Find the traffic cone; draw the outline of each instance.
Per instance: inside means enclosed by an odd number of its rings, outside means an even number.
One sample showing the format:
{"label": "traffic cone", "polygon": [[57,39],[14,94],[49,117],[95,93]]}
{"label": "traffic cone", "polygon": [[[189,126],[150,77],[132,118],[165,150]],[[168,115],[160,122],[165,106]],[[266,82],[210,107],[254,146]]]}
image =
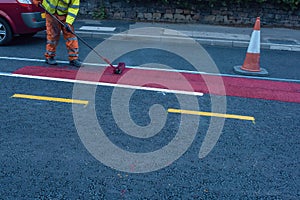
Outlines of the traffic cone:
{"label": "traffic cone", "polygon": [[257,17],[251,37],[249,45],[247,51],[246,57],[242,66],[235,66],[234,68],[234,72],[238,74],[246,75],[261,76],[267,76],[268,74],[269,73],[265,69],[260,67],[260,17]]}

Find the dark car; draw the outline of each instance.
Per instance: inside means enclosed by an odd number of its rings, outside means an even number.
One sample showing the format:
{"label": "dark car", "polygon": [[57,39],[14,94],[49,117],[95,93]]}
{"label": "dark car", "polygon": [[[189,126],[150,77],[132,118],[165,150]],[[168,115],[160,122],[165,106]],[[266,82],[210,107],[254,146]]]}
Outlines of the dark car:
{"label": "dark car", "polygon": [[37,7],[33,4],[32,4],[31,0],[0,0],[0,45],[3,45],[9,43],[13,37],[17,35],[32,36],[40,31],[45,30],[45,14],[41,8]]}

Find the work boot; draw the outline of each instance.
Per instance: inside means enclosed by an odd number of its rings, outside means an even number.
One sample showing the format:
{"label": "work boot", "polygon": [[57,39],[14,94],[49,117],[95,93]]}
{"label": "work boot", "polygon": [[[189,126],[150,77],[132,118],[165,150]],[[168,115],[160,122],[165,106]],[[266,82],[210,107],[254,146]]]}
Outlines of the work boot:
{"label": "work boot", "polygon": [[77,59],[73,59],[75,60],[71,60],[69,63],[71,66],[78,67],[78,68],[81,67],[82,63]]}
{"label": "work boot", "polygon": [[56,60],[52,57],[48,58],[47,57],[45,62],[50,65],[57,65],[57,64]]}

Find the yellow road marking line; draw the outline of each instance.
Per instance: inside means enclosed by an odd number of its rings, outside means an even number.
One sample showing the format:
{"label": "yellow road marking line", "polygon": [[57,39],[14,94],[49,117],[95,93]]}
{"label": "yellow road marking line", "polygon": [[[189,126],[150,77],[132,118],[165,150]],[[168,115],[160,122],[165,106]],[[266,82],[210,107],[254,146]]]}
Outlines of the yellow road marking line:
{"label": "yellow road marking line", "polygon": [[255,118],[251,116],[244,116],[240,115],[226,114],[219,113],[205,112],[200,111],[184,110],[169,108],[168,111],[170,113],[176,113],[192,115],[206,116],[213,117],[228,118],[233,119],[246,120],[253,121],[251,122],[255,123]]}
{"label": "yellow road marking line", "polygon": [[14,98],[18,98],[29,99],[36,100],[51,101],[67,103],[79,104],[83,104],[83,105],[87,106],[89,102],[85,100],[78,100],[72,99],[60,98],[44,96],[27,95],[25,94],[15,94],[11,97]]}

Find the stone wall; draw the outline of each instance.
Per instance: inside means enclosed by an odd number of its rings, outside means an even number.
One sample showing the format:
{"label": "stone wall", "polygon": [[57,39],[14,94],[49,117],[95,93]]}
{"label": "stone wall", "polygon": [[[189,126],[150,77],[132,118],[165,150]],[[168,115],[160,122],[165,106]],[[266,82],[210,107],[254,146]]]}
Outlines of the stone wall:
{"label": "stone wall", "polygon": [[[256,17],[260,16],[262,24],[266,26],[300,28],[300,9],[293,11],[284,10],[274,6],[265,4],[263,5],[254,4],[248,7],[242,7],[237,5],[229,7],[213,7],[215,8],[206,7],[199,9],[185,9],[168,7],[161,5],[146,5],[130,4],[126,3],[126,0],[114,1],[112,2],[108,0],[81,0],[81,8],[80,13],[82,17],[87,17],[91,18],[100,15],[94,15],[100,12],[105,12],[106,18],[111,19],[120,19],[140,21],[157,22],[188,23],[196,23],[211,24],[240,26],[252,24],[255,22]],[[106,8],[101,10],[95,9],[100,7]]]}
{"label": "stone wall", "polygon": [[79,16],[82,17],[88,17],[88,18],[92,17],[94,12],[95,12],[96,8],[100,7],[101,5],[99,0],[80,0],[80,7]]}

